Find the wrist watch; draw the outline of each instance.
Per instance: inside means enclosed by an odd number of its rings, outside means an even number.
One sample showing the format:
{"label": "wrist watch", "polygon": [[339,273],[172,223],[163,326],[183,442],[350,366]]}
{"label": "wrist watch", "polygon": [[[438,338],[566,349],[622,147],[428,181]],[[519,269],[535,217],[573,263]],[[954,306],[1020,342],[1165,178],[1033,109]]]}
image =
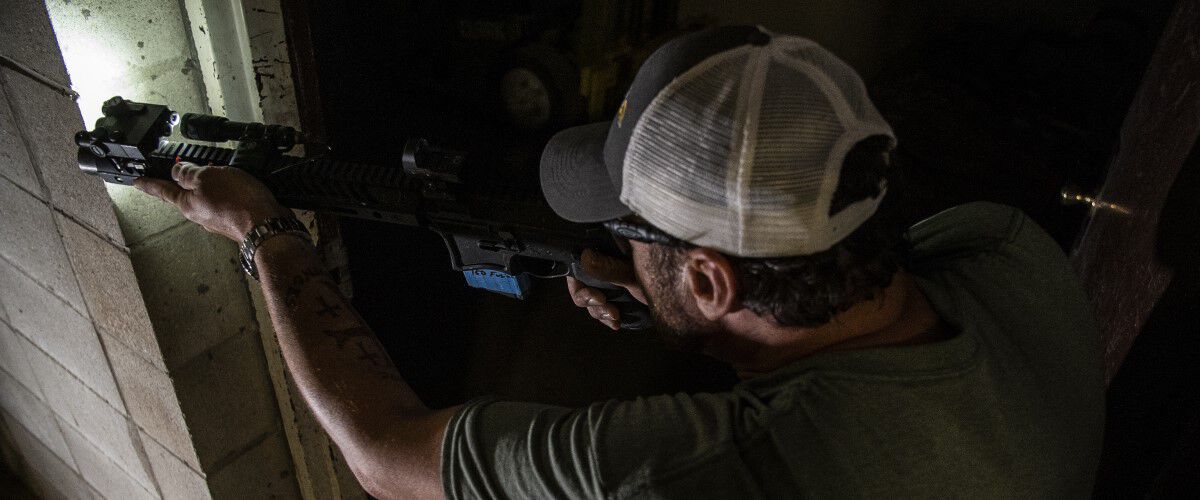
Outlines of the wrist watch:
{"label": "wrist watch", "polygon": [[293,216],[269,218],[249,230],[240,245],[241,264],[244,271],[257,281],[260,277],[254,259],[255,254],[258,248],[266,239],[279,234],[292,234],[302,238],[311,245],[312,242],[308,232],[303,223]]}

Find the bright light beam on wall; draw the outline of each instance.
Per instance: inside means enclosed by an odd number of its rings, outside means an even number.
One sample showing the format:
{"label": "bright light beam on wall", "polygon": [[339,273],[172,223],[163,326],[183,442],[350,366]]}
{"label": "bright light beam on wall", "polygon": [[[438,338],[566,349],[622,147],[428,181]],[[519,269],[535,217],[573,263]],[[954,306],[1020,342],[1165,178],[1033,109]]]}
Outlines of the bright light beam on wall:
{"label": "bright light beam on wall", "polygon": [[[189,36],[190,28],[179,0],[45,0],[73,89],[81,95],[77,102],[86,126],[90,129],[101,115],[101,104],[115,94],[136,101],[164,104],[180,113],[209,111],[200,68]],[[118,209],[138,198],[127,187],[105,184]]]}
{"label": "bright light beam on wall", "polygon": [[101,115],[101,103],[115,95],[128,94],[133,90],[128,82],[124,64],[112,53],[110,48],[86,33],[59,32],[58,38],[64,61],[72,78],[72,88],[79,93],[78,103],[85,124],[90,128]]}

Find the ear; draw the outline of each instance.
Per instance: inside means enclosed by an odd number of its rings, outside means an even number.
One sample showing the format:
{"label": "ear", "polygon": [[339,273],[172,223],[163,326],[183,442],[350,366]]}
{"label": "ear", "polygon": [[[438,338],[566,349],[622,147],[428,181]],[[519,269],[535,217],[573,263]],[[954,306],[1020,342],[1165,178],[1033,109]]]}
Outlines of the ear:
{"label": "ear", "polygon": [[695,248],[687,252],[684,268],[684,287],[691,295],[701,314],[710,321],[714,321],[725,315],[741,309],[738,299],[739,295],[738,283],[731,262],[721,253],[708,248]]}

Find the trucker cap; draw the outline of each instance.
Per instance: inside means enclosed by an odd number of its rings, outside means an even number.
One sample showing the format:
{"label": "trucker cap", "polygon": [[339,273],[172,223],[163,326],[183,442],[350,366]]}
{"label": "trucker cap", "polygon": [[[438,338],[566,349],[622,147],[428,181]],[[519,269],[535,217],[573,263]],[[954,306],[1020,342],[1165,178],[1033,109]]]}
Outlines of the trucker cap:
{"label": "trucker cap", "polygon": [[563,218],[576,222],[600,222],[635,214],[675,238],[741,257],[772,257],[808,255],[826,250],[855,230],[875,213],[887,189],[881,181],[879,196],[858,200],[831,215],[830,208],[845,155],[858,142],[870,136],[886,135],[895,146],[894,133],[872,104],[861,79],[851,67],[811,40],[768,32],[760,27],[734,26],[709,29],[679,37],[658,48],[642,65],[613,120],[563,130],[551,138],[542,155],[540,169],[543,192],[551,207]]}

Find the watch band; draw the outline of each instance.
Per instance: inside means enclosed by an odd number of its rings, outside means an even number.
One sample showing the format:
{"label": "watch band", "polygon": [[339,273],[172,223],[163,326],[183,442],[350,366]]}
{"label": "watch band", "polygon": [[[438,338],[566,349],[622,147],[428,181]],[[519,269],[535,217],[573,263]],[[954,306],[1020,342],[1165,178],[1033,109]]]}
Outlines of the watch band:
{"label": "watch band", "polygon": [[279,234],[293,234],[302,238],[311,245],[311,239],[308,232],[303,223],[293,216],[269,218],[252,228],[246,235],[240,245],[241,264],[244,271],[257,281],[260,277],[254,259],[255,254],[258,248],[266,239]]}

